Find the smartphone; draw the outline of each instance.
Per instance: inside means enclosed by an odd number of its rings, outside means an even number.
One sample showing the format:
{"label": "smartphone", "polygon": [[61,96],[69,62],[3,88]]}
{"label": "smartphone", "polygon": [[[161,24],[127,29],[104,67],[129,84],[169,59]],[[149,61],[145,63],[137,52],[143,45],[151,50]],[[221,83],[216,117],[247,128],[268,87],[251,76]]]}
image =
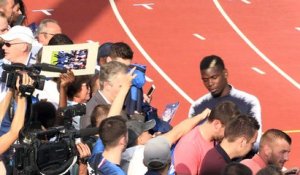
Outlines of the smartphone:
{"label": "smartphone", "polygon": [[177,111],[179,106],[179,102],[174,102],[176,103],[171,103],[166,105],[165,109],[162,115],[162,119],[167,122],[170,123],[174,117],[176,112]]}
{"label": "smartphone", "polygon": [[14,25],[22,25],[23,21],[25,20],[26,16],[22,15],[19,15],[14,23]]}
{"label": "smartphone", "polygon": [[155,88],[156,88],[155,85],[152,85],[148,92],[147,91],[147,96],[149,96],[149,97],[153,95]]}

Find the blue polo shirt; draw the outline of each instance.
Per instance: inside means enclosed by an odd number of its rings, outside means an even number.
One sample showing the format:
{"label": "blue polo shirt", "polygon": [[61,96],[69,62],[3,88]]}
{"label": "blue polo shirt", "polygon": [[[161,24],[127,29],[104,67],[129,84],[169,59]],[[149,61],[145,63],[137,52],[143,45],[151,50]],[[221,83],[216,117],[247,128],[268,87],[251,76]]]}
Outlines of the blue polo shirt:
{"label": "blue polo shirt", "polygon": [[92,155],[88,162],[88,170],[90,175],[126,175],[126,174],[120,167],[120,166],[113,163],[109,161],[103,157],[102,153],[97,153],[99,154]]}

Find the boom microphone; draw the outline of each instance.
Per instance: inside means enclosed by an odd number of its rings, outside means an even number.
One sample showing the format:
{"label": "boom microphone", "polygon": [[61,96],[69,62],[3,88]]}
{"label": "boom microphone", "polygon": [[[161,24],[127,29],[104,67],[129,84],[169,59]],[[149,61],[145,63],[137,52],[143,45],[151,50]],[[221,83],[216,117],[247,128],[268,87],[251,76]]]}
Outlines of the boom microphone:
{"label": "boom microphone", "polygon": [[63,67],[60,67],[53,65],[45,63],[41,63],[33,65],[35,66],[35,67],[44,71],[52,72],[67,73],[67,68]]}
{"label": "boom microphone", "polygon": [[72,135],[73,135],[74,138],[80,138],[90,136],[94,136],[92,135],[98,134],[99,128],[95,127],[91,128],[80,129],[82,130],[71,131],[65,130],[64,126],[57,126],[59,127],[48,128],[48,130],[44,131],[39,131],[34,134],[34,135],[38,137],[47,136],[51,135],[51,136],[59,134],[63,134],[60,136],[64,137],[68,137]]}
{"label": "boom microphone", "polygon": [[33,134],[38,137],[38,138],[46,136],[52,136],[58,134],[63,130],[64,130],[64,127],[62,126],[59,126],[55,127],[49,128],[45,131],[38,131]]}
{"label": "boom microphone", "polygon": [[98,127],[95,127],[91,128],[87,128],[76,131],[75,135],[73,136],[76,138],[80,138],[90,136],[94,136],[92,135],[98,134],[99,130],[99,129]]}

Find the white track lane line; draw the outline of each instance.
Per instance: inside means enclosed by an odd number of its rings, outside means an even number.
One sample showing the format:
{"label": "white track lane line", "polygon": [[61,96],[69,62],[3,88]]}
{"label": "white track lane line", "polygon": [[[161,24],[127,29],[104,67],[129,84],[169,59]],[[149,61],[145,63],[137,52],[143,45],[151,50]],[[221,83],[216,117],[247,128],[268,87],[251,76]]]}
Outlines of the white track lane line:
{"label": "white track lane line", "polygon": [[267,63],[276,71],[287,80],[297,88],[300,89],[300,84],[296,81],[290,76],[281,69],[266,56],[247,38],[235,24],[226,13],[218,1],[219,0],[213,0],[213,1],[215,4],[220,13],[222,14],[225,19],[239,36],[247,43],[249,47],[253,49],[255,53],[256,53]]}
{"label": "white track lane line", "polygon": [[300,31],[300,27],[295,27],[296,30]]}
{"label": "white track lane line", "polygon": [[265,75],[266,73],[258,68],[256,67],[252,67],[252,71],[253,70],[262,75]]}
{"label": "white track lane line", "polygon": [[195,33],[192,35],[201,40],[206,40],[206,38],[199,34]]}
{"label": "white track lane line", "polygon": [[240,0],[246,4],[250,4],[252,3],[248,0]]}
{"label": "white track lane line", "polygon": [[149,10],[154,10],[152,9],[154,8],[150,7],[154,5],[154,3],[144,3],[142,4],[133,4],[133,6],[141,6]]}
{"label": "white track lane line", "polygon": [[41,12],[48,16],[49,16],[53,15],[49,12],[54,11],[54,9],[41,9],[39,10],[32,10],[32,12]]}
{"label": "white track lane line", "polygon": [[117,19],[124,30],[128,36],[132,41],[138,49],[148,62],[152,65],[154,69],[156,69],[161,76],[180,94],[182,96],[191,104],[195,101],[185,93],[169,76],[159,67],[149,55],[143,48],[134,36],[124,21],[122,17],[119,12],[114,0],[109,0],[110,3],[113,11]]}

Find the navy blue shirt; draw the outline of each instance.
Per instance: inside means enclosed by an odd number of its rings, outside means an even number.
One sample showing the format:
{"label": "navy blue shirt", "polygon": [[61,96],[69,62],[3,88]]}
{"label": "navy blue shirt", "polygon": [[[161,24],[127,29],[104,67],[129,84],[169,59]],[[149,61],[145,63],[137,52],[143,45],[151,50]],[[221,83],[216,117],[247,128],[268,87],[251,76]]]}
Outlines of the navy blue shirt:
{"label": "navy blue shirt", "polygon": [[242,114],[246,114],[255,117],[258,122],[260,126],[260,128],[258,132],[258,138],[254,146],[254,150],[258,150],[259,141],[262,134],[262,125],[261,112],[261,108],[259,100],[255,96],[240,90],[236,89],[232,86],[230,85],[231,88],[229,94],[225,96],[221,97],[213,97],[210,92],[208,93],[196,100],[190,108],[189,112],[189,116],[194,116],[201,113],[203,111],[207,108],[212,109],[218,104],[224,101],[230,101],[236,104]]}
{"label": "navy blue shirt", "polygon": [[92,155],[88,162],[88,170],[90,175],[126,175],[126,174],[120,167],[120,166],[113,163],[109,161],[103,157],[102,153],[100,153]]}

